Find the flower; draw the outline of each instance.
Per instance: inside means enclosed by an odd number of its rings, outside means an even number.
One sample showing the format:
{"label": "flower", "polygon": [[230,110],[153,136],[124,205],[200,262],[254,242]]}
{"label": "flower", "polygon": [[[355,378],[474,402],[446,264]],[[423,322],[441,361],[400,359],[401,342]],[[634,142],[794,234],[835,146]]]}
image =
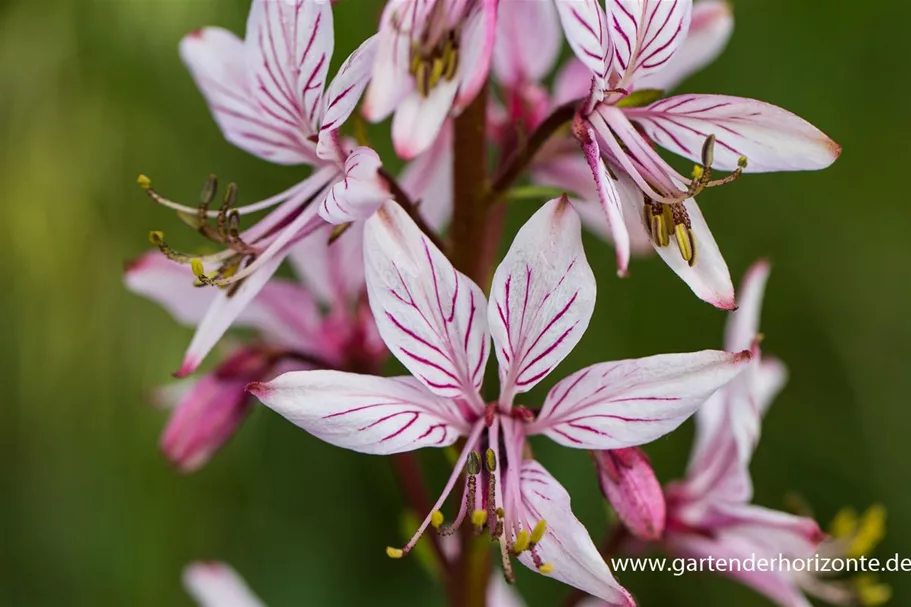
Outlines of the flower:
{"label": "flower", "polygon": [[[815,170],[832,165],[842,149],[820,130],[790,112],[764,102],[731,96],[687,94],[660,99],[662,93],[650,87],[671,86],[689,71],[714,58],[727,41],[731,27],[730,9],[725,3],[684,0],[608,0],[606,13],[597,0],[556,0],[565,35],[579,60],[590,70],[592,88],[573,128],[595,179],[597,191],[608,218],[618,253],[619,272],[625,273],[628,254],[626,218],[640,217],[657,252],[700,298],[722,309],[736,309],[734,293],[728,268],[694,198],[704,189],[728,183],[744,172]],[[691,180],[680,175],[655,152],[654,143],[696,162]],[[712,180],[713,168],[733,172],[729,176]]]}
{"label": "flower", "polygon": [[662,536],[665,527],[666,507],[663,491],[646,455],[641,449],[632,447],[623,449],[596,451],[592,453],[598,472],[602,492],[611,503],[619,518],[627,529],[635,536],[645,540],[657,540]]}
{"label": "flower", "polygon": [[[751,344],[754,358],[746,371],[708,400],[696,415],[697,431],[696,440],[685,480],[670,484],[667,489],[667,524],[664,543],[670,552],[686,557],[736,558],[797,559],[812,556],[824,537],[816,522],[810,518],[751,505],[752,486],[748,465],[759,436],[761,417],[786,380],[786,369],[776,358],[760,357],[758,327],[761,303],[770,266],[765,262],[759,262],[750,269],[741,288],[741,308],[729,318],[725,338],[725,349],[738,349]],[[762,571],[729,570],[731,575],[784,607],[808,606],[795,575],[781,569]]]}
{"label": "flower", "polygon": [[[412,376],[388,378],[331,371],[305,371],[285,374],[270,382],[250,384],[249,390],[265,404],[314,436],[334,445],[364,453],[391,454],[426,447],[445,447],[465,438],[454,469],[436,505],[404,548],[386,550],[394,558],[408,553],[429,525],[449,533],[468,520],[480,531],[486,528],[500,545],[505,573],[511,575],[510,554],[528,567],[617,605],[633,605],[630,595],[616,583],[584,527],[571,513],[569,493],[531,455],[526,436],[544,435],[561,444],[580,449],[619,449],[644,444],[675,429],[713,392],[743,371],[750,354],[707,351],[602,363],[581,370],[556,383],[538,412],[514,403],[516,398],[543,380],[580,340],[594,310],[595,281],[582,249],[580,219],[565,197],[545,203],[520,231],[494,275],[489,304],[479,286],[458,272],[397,204],[389,201],[366,222],[364,247],[368,296],[381,337]],[[492,337],[499,366],[500,394],[496,402],[484,403],[480,390]],[[444,527],[441,508],[464,470],[467,476],[460,510],[453,523]]]}
{"label": "flower", "polygon": [[[318,367],[366,371],[374,371],[387,355],[364,299],[361,228],[355,228],[327,247],[330,226],[323,225],[313,238],[300,242],[291,249],[290,256],[303,283],[273,278],[236,320],[238,325],[256,329],[260,335],[259,341],[237,347],[212,371],[202,376],[190,388],[173,395],[169,389],[162,394],[166,404],[174,406],[174,411],[161,439],[161,450],[183,473],[198,470],[234,434],[249,410],[249,396],[244,388],[252,381],[264,381],[287,371]],[[206,312],[217,295],[214,289],[194,287],[182,266],[153,251],[128,266],[124,279],[128,288],[159,303],[183,324],[194,326]]]}
{"label": "flower", "polygon": [[363,112],[368,121],[381,121],[394,112],[392,138],[396,153],[402,158],[411,159],[430,147],[448,116],[459,113],[475,98],[488,77],[496,27],[498,0],[389,0],[383,12],[378,36],[377,53],[370,86],[367,90]]}

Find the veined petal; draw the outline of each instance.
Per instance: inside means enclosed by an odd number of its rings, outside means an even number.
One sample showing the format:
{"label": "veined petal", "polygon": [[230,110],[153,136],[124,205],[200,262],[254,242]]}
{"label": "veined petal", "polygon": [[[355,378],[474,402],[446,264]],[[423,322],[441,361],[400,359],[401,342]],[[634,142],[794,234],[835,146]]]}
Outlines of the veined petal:
{"label": "veined petal", "polygon": [[611,27],[611,36],[614,41],[614,67],[622,77],[620,88],[634,87],[640,78],[665,68],[686,37],[689,27],[693,2],[689,0],[606,0]]}
{"label": "veined petal", "polygon": [[737,351],[751,348],[758,336],[760,316],[765,289],[770,270],[770,264],[764,260],[760,260],[752,265],[747,271],[740,287],[738,300],[739,308],[729,315],[725,329],[724,348],[729,351]]}
{"label": "veined petal", "polygon": [[418,211],[428,226],[435,230],[440,230],[448,224],[452,213],[453,164],[453,125],[451,119],[444,124],[432,146],[407,165],[400,176],[399,183],[407,195],[418,204]]}
{"label": "veined petal", "polygon": [[656,541],[663,535],[666,519],[666,507],[664,494],[660,483],[657,479],[648,458],[643,451],[637,448],[596,451],[592,453],[598,470],[599,480],[602,491],[613,507],[621,521],[632,534],[647,541]]}
{"label": "veined petal", "polygon": [[363,222],[353,223],[343,234],[330,244],[333,226],[327,224],[317,230],[313,235],[298,242],[289,249],[289,260],[306,288],[318,301],[334,310],[348,309],[351,303],[365,290],[363,254]]}
{"label": "veined petal", "polygon": [[478,0],[480,5],[469,14],[463,26],[459,52],[461,53],[458,79],[460,82],[457,96],[455,100],[455,107],[457,111],[465,108],[476,96],[488,78],[494,50],[497,28],[497,18],[499,0]]}
{"label": "veined petal", "polygon": [[365,219],[374,213],[384,201],[391,198],[387,185],[377,174],[383,163],[375,151],[365,146],[360,146],[352,151],[346,159],[344,177],[331,187],[319,211],[320,216],[329,223],[337,225]]}
{"label": "veined petal", "polygon": [[550,200],[520,229],[504,259],[497,269],[492,282],[488,319],[500,368],[501,404],[510,404],[515,393],[525,393],[549,374],[580,340],[589,322],[594,309],[596,290],[594,275],[586,259],[581,240],[581,221],[566,198]]}
{"label": "veined petal", "polygon": [[607,88],[607,81],[614,51],[608,29],[607,17],[598,0],[555,0],[564,32],[571,48],[578,59],[588,68],[595,79],[596,90],[601,91]]}
{"label": "veined petal", "polygon": [[489,350],[486,310],[487,302],[480,288],[464,275],[455,270],[451,263],[421,231],[399,205],[390,200],[367,221],[364,240],[366,280],[370,303],[379,331],[390,350],[406,367],[432,391],[441,396],[466,399],[472,407],[480,409],[483,405],[478,394]]}
{"label": "veined petal", "polygon": [[316,370],[286,373],[267,383],[251,383],[247,389],[260,399],[264,404],[307,432],[332,445],[368,454],[388,454],[404,452],[424,447],[443,447],[451,445],[469,430],[469,425],[462,416],[458,404],[452,400],[434,395],[413,377],[387,378],[334,371]]}
{"label": "veined petal", "polygon": [[180,55],[209,106],[216,122],[229,142],[254,155],[277,164],[311,164],[317,160],[312,144],[308,142],[296,126],[279,117],[271,115],[258,105],[251,88],[244,43],[231,32],[217,27],[208,27],[193,32],[183,38],[180,44]]}
{"label": "veined petal", "polygon": [[403,159],[410,160],[426,150],[433,144],[451,111],[458,88],[458,81],[442,79],[430,92],[427,97],[422,97],[417,91],[413,92],[403,100],[396,111],[392,124],[392,137],[396,153]]}
{"label": "veined petal", "polygon": [[183,574],[183,582],[187,591],[201,607],[265,607],[263,603],[257,598],[239,575],[229,566],[223,563],[211,562],[195,562],[186,567]]}
{"label": "veined petal", "polygon": [[435,4],[416,0],[391,0],[386,3],[379,28],[377,53],[373,68],[373,73],[362,110],[364,116],[371,122],[378,122],[389,116],[404,99],[415,90],[414,80],[410,73],[410,66],[412,41],[419,37],[428,18],[428,14]]}
{"label": "veined petal", "polygon": [[745,172],[816,170],[830,166],[841,153],[841,147],[813,125],[792,113],[773,105],[756,100],[722,95],[701,95],[694,94],[676,96],[661,100],[645,108],[630,108],[626,115],[641,126],[647,135],[661,146],[696,162],[700,162],[703,146],[708,136],[714,134],[716,137],[713,168],[730,171],[737,168],[739,158],[745,157],[748,162]]}
{"label": "veined petal", "polygon": [[[617,583],[586,529],[572,513],[570,497],[566,490],[536,461],[528,460],[522,463],[520,474],[520,490],[525,519],[533,526],[540,520],[546,521],[546,533],[533,549],[540,563],[552,565],[552,569],[547,576],[584,591],[607,602],[607,606],[634,607],[635,603],[629,593]],[[523,564],[533,570],[538,571],[538,565],[528,549],[517,557]]]}
{"label": "veined petal", "polygon": [[[493,58],[493,66],[494,74],[501,84],[513,88],[525,83],[541,81],[549,72],[557,59],[562,41],[561,31],[557,23],[558,15],[551,1],[531,2],[520,0],[503,0],[500,5],[498,17],[496,41]],[[586,80],[590,83],[590,75]]]}
{"label": "veined petal", "polygon": [[804,557],[812,555],[819,544],[826,537],[814,519],[754,505],[718,503],[716,507],[715,522],[718,526],[726,528],[728,533],[735,533],[744,538],[750,538],[753,545],[767,549],[762,551],[771,554],[781,554],[791,557]]}
{"label": "veined petal", "polygon": [[324,101],[324,110],[320,127],[320,133],[321,139],[324,132],[330,130],[336,130],[342,126],[354,110],[364,90],[369,82],[377,52],[378,38],[375,34],[362,43],[344,62],[328,87]]}
{"label": "veined petal", "polygon": [[640,89],[656,89],[666,91],[676,87],[680,82],[714,61],[725,48],[733,31],[734,23],[732,8],[728,0],[702,0],[694,3],[689,29],[685,39],[670,61],[660,70],[648,73],[636,80],[636,87]]}
{"label": "veined petal", "polygon": [[560,382],[551,390],[536,420],[528,426],[529,434],[544,434],[563,445],[583,449],[615,449],[645,444],[675,429],[718,389],[728,383],[744,370],[751,357],[749,352],[732,353],[708,350],[694,353],[661,355],[638,359],[596,364],[571,375]]}
{"label": "veined petal", "polygon": [[254,0],[247,24],[246,46],[254,99],[267,114],[291,129],[299,129],[308,137],[318,132],[323,106],[322,98],[334,45],[334,37],[331,4],[323,0]]}

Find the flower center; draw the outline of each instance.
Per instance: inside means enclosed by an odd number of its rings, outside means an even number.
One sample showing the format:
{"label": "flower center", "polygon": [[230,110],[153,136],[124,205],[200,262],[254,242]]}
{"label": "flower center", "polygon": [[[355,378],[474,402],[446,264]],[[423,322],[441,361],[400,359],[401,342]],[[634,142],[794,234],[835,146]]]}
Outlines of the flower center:
{"label": "flower center", "polygon": [[430,92],[441,80],[452,81],[459,66],[459,50],[455,31],[451,30],[442,36],[438,42],[429,48],[425,48],[418,44],[412,46],[410,72],[414,78],[419,93],[423,98],[429,96]]}

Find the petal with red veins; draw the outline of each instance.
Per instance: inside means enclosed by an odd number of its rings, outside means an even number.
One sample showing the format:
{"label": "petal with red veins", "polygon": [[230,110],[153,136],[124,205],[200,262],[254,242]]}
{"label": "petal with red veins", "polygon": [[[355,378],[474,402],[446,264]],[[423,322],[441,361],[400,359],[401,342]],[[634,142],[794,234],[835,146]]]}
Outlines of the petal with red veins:
{"label": "petal with red veins", "polygon": [[455,400],[437,396],[430,392],[418,381],[411,377],[388,378],[333,371],[317,370],[286,373],[267,383],[252,383],[247,388],[267,406],[312,435],[332,445],[368,454],[389,454],[409,451],[424,447],[443,447],[451,445],[470,429]]}
{"label": "petal with red veins", "polygon": [[377,51],[377,36],[375,35],[363,42],[346,60],[342,65],[327,89],[324,101],[325,106],[320,127],[320,136],[325,131],[339,129],[345,122],[354,110],[364,90],[369,82]]}
{"label": "petal with red veins", "polygon": [[362,110],[365,117],[372,122],[379,122],[395,111],[405,98],[415,90],[414,78],[410,73],[412,42],[420,37],[434,4],[417,0],[391,0],[386,3],[381,19],[378,36],[376,55],[371,80],[367,90]]}
{"label": "petal with red veins", "polygon": [[246,40],[248,63],[251,73],[253,97],[266,114],[289,129],[301,131],[307,137],[317,134],[323,110],[323,94],[334,45],[332,9],[329,2],[309,0],[254,0],[248,19]]}
{"label": "petal with red veins", "polygon": [[702,149],[708,135],[716,135],[713,168],[730,171],[737,168],[739,158],[745,157],[748,162],[745,172],[817,170],[830,166],[841,154],[841,147],[813,125],[792,113],[776,106],[761,101],[731,96],[690,94],[666,98],[645,108],[630,108],[626,115],[639,125],[650,138],[663,147],[696,162],[701,162]]}
{"label": "petal with red veins", "polygon": [[[552,2],[525,2],[513,0],[504,0],[500,5],[498,17],[496,41],[493,58],[493,71],[500,83],[509,87],[517,87],[523,83],[538,82],[548,74],[557,58],[562,42],[562,35],[557,22],[558,16]],[[590,84],[590,75],[586,74],[586,84]]]}
{"label": "petal with red veins", "polygon": [[259,106],[252,91],[244,42],[229,31],[216,27],[208,27],[193,32],[183,38],[180,44],[180,55],[209,106],[215,120],[229,142],[254,155],[277,164],[311,164],[317,161],[315,151],[296,125],[272,115]]}
{"label": "petal with red veins", "polygon": [[647,541],[656,541],[663,535],[666,519],[666,507],[664,493],[645,453],[637,448],[594,451],[593,456],[597,466],[600,484],[602,491],[613,507],[621,521],[632,534]]}
{"label": "petal with red veins", "polygon": [[460,82],[455,104],[457,110],[464,109],[476,96],[488,79],[494,50],[497,28],[498,10],[499,0],[479,0],[479,5],[466,18],[462,28],[458,74],[455,79]]}
{"label": "petal with red veins", "polygon": [[392,124],[392,138],[396,153],[403,159],[410,160],[426,150],[433,144],[451,111],[458,87],[458,81],[443,79],[432,88],[427,97],[423,97],[416,91],[405,98],[396,111]]}
{"label": "petal with red veins", "polygon": [[369,300],[381,335],[392,353],[434,393],[451,398],[466,398],[471,406],[480,409],[483,405],[478,394],[489,352],[489,340],[486,314],[487,302],[479,287],[455,269],[442,252],[426,237],[398,204],[391,201],[385,204],[367,221],[364,239],[364,259]]}
{"label": "petal with red veins", "polygon": [[608,18],[598,0],[555,0],[561,23],[568,42],[576,57],[588,68],[595,79],[596,90],[601,91],[607,88],[607,82],[614,50],[611,43],[611,39],[608,29]]}
{"label": "petal with red veins", "polygon": [[586,529],[572,513],[570,497],[566,489],[537,462],[533,460],[523,461],[520,473],[520,490],[524,519],[532,526],[542,519],[546,522],[546,533],[534,548],[535,558],[530,550],[522,552],[517,559],[532,570],[538,571],[538,564],[549,564],[553,569],[546,575],[561,582],[582,590],[607,602],[607,606],[634,607],[635,603],[629,593],[617,583]]}
{"label": "petal with red veins", "polygon": [[554,199],[543,205],[519,231],[505,257],[496,270],[492,283],[488,319],[500,367],[501,403],[510,403],[514,394],[527,392],[551,372],[579,341],[587,327],[594,309],[596,290],[595,280],[582,246],[580,220],[567,198]]}
{"label": "petal with red veins", "polygon": [[645,444],[674,430],[717,390],[732,380],[745,369],[751,358],[749,352],[733,353],[708,350],[694,353],[664,355],[592,365],[563,379],[551,390],[536,420],[528,426],[529,433],[544,434],[562,445],[584,449],[615,449]]}
{"label": "petal with red veins", "polygon": [[257,598],[239,575],[229,566],[223,563],[211,562],[195,562],[186,567],[183,574],[183,582],[186,589],[200,607],[265,607],[263,603]]}
{"label": "petal with red veins", "polygon": [[380,177],[378,173],[383,164],[376,152],[369,147],[361,146],[353,150],[345,161],[345,176],[331,187],[319,211],[320,216],[329,223],[336,225],[362,220],[372,215],[383,202],[391,198],[387,185]]}
{"label": "petal with red veins", "polygon": [[670,61],[661,69],[647,74],[635,82],[637,89],[655,89],[667,91],[677,86],[680,82],[714,61],[724,50],[733,32],[734,22],[732,8],[728,0],[702,0],[694,3],[689,29],[685,39]]}
{"label": "petal with red veins", "polygon": [[692,0],[607,0],[607,8],[614,47],[614,67],[621,76],[620,88],[632,88],[646,75],[663,70],[669,63],[677,50],[682,44],[688,32],[693,4]]}

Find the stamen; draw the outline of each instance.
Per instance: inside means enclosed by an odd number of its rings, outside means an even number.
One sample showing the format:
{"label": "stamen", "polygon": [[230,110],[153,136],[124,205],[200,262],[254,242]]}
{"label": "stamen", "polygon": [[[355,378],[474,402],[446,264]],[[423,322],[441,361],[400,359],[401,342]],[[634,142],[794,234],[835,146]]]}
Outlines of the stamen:
{"label": "stamen", "polygon": [[167,243],[164,238],[164,233],[160,231],[151,231],[149,234],[149,241],[155,246],[169,259],[178,263],[187,264],[191,264],[194,260],[198,260],[198,256],[188,254],[172,249]]}
{"label": "stamen", "polygon": [[655,244],[661,247],[668,246],[669,242],[669,230],[673,222],[671,211],[668,205],[657,203],[645,198],[644,217],[646,229]]}
{"label": "stamen", "polygon": [[530,539],[530,535],[528,531],[523,529],[517,535],[515,540],[513,544],[513,552],[515,555],[519,555],[529,547]]}
{"label": "stamen", "polygon": [[746,157],[742,156],[738,160],[738,166],[735,171],[721,179],[710,181],[706,183],[705,187],[710,188],[726,185],[738,179],[742,174],[744,170],[748,165],[748,161]]}
{"label": "stamen", "polygon": [[691,227],[691,221],[685,209],[682,204],[672,205],[672,210],[675,238],[681,255],[691,268],[696,262],[696,242]]}
{"label": "stamen", "polygon": [[515,584],[515,577],[510,556],[507,545],[505,540],[501,537],[499,544],[500,544],[501,559],[504,576],[505,579],[508,584]]}
{"label": "stamen", "polygon": [[483,529],[488,519],[488,512],[485,510],[476,510],[472,513],[471,518],[472,524],[476,527],[479,532]]}
{"label": "stamen", "polygon": [[443,524],[444,520],[444,516],[442,512],[438,510],[434,510],[431,515],[431,524],[435,529],[439,529],[442,524]]}
{"label": "stamen", "polygon": [[552,573],[554,568],[552,564],[548,562],[543,564],[538,567],[539,572],[545,575]]}
{"label": "stamen", "polygon": [[529,549],[533,550],[536,545],[542,540],[546,532],[547,525],[545,520],[542,519],[538,521],[531,534],[530,539]]}
{"label": "stamen", "polygon": [[389,558],[398,559],[402,558],[405,554],[403,550],[398,548],[390,547],[386,547],[386,553]]}

